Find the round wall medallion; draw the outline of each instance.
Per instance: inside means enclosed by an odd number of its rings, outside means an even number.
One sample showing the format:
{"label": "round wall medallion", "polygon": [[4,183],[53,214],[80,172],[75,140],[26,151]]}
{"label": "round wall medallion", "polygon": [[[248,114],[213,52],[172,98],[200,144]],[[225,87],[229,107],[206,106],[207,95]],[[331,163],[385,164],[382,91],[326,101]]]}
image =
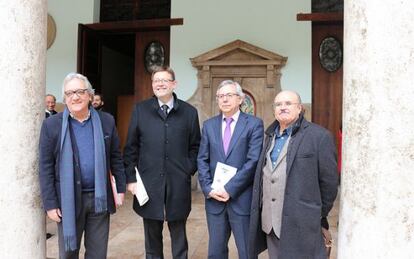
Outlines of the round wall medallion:
{"label": "round wall medallion", "polygon": [[53,44],[56,37],[56,24],[53,18],[49,13],[47,16],[47,49],[49,49],[52,45]]}
{"label": "round wall medallion", "polygon": [[144,61],[146,70],[151,73],[153,72],[156,67],[163,66],[165,61],[165,53],[163,45],[159,42],[155,41],[150,43],[147,47],[145,51],[145,59]]}
{"label": "round wall medallion", "polygon": [[256,104],[255,100],[253,96],[250,92],[243,90],[244,95],[245,93],[245,98],[242,104],[241,105],[240,110],[248,114],[255,115],[256,115]]}
{"label": "round wall medallion", "polygon": [[342,46],[340,42],[335,38],[330,36],[323,39],[320,45],[319,50],[319,59],[321,64],[324,69],[330,72],[333,72],[337,70],[341,67],[342,63]]}

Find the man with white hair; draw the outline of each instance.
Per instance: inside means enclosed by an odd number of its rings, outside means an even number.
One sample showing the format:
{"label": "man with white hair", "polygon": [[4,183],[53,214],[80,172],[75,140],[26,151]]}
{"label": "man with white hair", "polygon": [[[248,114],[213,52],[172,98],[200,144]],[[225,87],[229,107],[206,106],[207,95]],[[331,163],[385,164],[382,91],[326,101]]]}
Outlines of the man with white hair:
{"label": "man with white hair", "polygon": [[126,187],[126,177],[119,147],[119,140],[115,125],[114,119],[110,114],[97,111],[89,105],[94,92],[87,78],[81,74],[71,73],[65,77],[63,84],[64,102],[66,106],[63,112],[44,120],[40,135],[40,152],[39,167],[41,194],[44,208],[49,218],[57,223],[58,228],[59,258],[78,258],[81,239],[84,232],[85,258],[96,259],[106,258],[109,229],[109,213],[115,213],[116,207],[110,181],[110,170],[115,178],[121,204]]}

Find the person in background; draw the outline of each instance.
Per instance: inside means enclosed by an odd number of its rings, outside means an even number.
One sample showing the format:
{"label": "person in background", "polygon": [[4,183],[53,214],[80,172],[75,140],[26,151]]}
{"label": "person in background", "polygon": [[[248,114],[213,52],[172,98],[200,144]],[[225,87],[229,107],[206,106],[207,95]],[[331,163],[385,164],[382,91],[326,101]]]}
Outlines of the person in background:
{"label": "person in background", "polygon": [[92,105],[96,110],[103,111],[104,101],[103,95],[101,94],[95,93],[93,97],[92,104]]}
{"label": "person in background", "polygon": [[47,94],[45,97],[45,118],[47,118],[53,115],[57,114],[57,112],[55,110],[56,102],[56,98],[55,96],[51,94]]}

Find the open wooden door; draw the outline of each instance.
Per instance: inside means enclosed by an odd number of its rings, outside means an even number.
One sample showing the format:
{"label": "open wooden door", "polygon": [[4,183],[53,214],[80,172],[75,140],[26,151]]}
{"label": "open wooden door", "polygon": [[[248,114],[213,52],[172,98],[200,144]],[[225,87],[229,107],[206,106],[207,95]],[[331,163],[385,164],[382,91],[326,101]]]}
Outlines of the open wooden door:
{"label": "open wooden door", "polygon": [[[183,24],[183,18],[177,18],[173,19],[162,19],[140,20],[117,22],[109,22],[90,24],[79,24],[78,29],[78,53],[77,68],[78,72],[88,77],[92,85],[98,93],[103,93],[105,100],[106,111],[112,113],[117,121],[117,125],[122,145],[125,143],[126,134],[132,109],[135,102],[146,99],[152,95],[151,78],[151,73],[147,71],[144,64],[145,56],[145,51],[150,43],[154,42],[158,42],[163,45],[165,53],[165,65],[169,65],[170,35],[170,26]],[[113,69],[108,68],[108,64],[114,65]],[[125,75],[125,71],[133,71],[129,74]],[[116,61],[122,60],[125,62],[121,64]],[[132,55],[132,62],[127,58]],[[125,64],[132,64],[125,68]],[[131,74],[131,80],[128,79]]]}
{"label": "open wooden door", "polygon": [[77,72],[87,76],[94,89],[100,92],[101,88],[101,43],[98,31],[93,30],[82,24],[78,24],[78,45],[77,56]]}

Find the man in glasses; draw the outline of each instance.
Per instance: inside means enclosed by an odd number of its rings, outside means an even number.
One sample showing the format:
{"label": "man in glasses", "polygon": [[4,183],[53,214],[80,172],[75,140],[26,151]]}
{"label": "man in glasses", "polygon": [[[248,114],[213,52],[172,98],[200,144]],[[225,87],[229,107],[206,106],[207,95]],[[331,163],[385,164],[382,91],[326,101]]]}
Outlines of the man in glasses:
{"label": "man in glasses", "polygon": [[135,194],[137,188],[136,167],[150,200],[140,206],[138,200],[134,199],[133,210],[143,218],[145,238],[145,246],[146,258],[163,258],[163,238],[162,233],[164,221],[167,221],[170,233],[173,258],[188,258],[188,245],[186,233],[186,221],[191,209],[191,177],[197,170],[196,161],[200,138],[199,121],[197,111],[193,106],[177,98],[174,92],[177,86],[174,71],[168,67],[158,67],[152,74],[152,88],[154,96],[135,105],[130,122],[126,145],[124,151],[124,158],[127,175],[128,189]]}
{"label": "man in glasses", "polygon": [[45,118],[47,118],[53,115],[57,114],[57,112],[55,110],[56,102],[56,98],[55,96],[51,94],[47,94],[45,97]]}
{"label": "man in glasses", "polygon": [[233,233],[238,252],[239,258],[244,259],[248,258],[248,238],[250,210],[254,174],[261,150],[263,138],[263,124],[262,120],[238,110],[244,99],[244,94],[240,85],[232,80],[227,80],[220,83],[216,94],[216,98],[221,113],[204,122],[198,158],[199,182],[206,199],[205,204],[209,235],[208,258],[224,259],[228,257],[228,243],[231,232]]}
{"label": "man in glasses", "polygon": [[41,193],[44,208],[49,218],[57,223],[58,227],[59,258],[78,258],[81,239],[84,232],[85,258],[106,258],[109,229],[109,213],[114,213],[116,209],[109,176],[111,171],[115,178],[121,204],[126,187],[125,172],[119,146],[119,140],[115,126],[114,118],[110,114],[96,111],[89,104],[94,92],[91,85],[86,77],[72,72],[63,80],[63,89],[65,108],[63,112],[49,118],[43,122],[40,137],[40,164],[39,168]]}
{"label": "man in glasses", "polygon": [[282,91],[275,97],[273,105],[275,120],[268,128],[265,133],[265,142],[255,175],[251,212],[249,254],[251,259],[267,247],[269,258],[273,259],[292,258],[304,258],[323,259],[327,258],[325,242],[329,244],[327,216],[333,205],[337,192],[338,177],[335,146],[331,135],[329,131],[315,124],[308,122],[305,118],[300,96],[294,91]]}

